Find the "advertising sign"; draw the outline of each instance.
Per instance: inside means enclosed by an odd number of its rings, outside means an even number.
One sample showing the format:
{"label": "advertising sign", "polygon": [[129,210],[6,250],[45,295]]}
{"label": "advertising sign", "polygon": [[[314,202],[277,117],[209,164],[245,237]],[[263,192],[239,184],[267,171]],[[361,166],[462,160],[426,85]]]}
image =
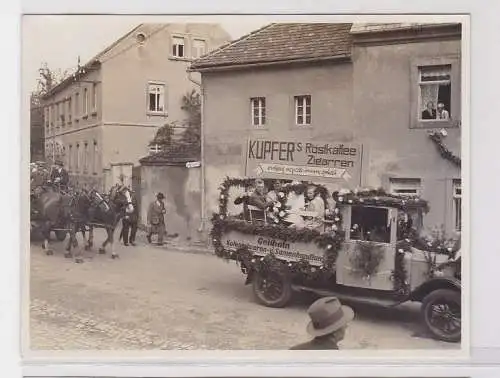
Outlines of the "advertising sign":
{"label": "advertising sign", "polygon": [[343,184],[357,186],[361,185],[362,161],[363,148],[362,144],[338,142],[298,141],[279,139],[261,139],[249,138],[247,146],[245,164],[245,175],[250,177],[277,178],[281,179],[340,182]]}
{"label": "advertising sign", "polygon": [[288,261],[297,262],[301,260],[307,260],[311,265],[320,266],[323,264],[323,258],[325,250],[319,247],[314,243],[294,242],[277,239],[264,236],[247,234],[235,231],[231,231],[222,235],[221,241],[225,249],[234,251],[245,245],[254,255],[261,256],[265,256],[272,253],[278,258]]}

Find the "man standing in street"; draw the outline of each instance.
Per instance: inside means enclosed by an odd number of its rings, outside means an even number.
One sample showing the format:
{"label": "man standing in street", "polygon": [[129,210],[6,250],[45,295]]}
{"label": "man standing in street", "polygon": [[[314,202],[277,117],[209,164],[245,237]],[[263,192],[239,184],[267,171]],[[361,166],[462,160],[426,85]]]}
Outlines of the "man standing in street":
{"label": "man standing in street", "polygon": [[147,237],[148,242],[151,243],[153,234],[158,234],[157,245],[163,245],[163,239],[165,232],[165,221],[164,216],[166,212],[164,203],[163,201],[165,197],[161,192],[157,194],[155,201],[151,203],[148,210],[147,219],[149,230]]}
{"label": "man standing in street", "polygon": [[325,297],[314,302],[308,309],[308,314],[311,320],[307,327],[307,332],[314,337],[311,341],[289,348],[292,350],[339,350],[338,343],[344,339],[347,326],[354,318],[354,312],[350,307],[342,305],[336,297]]}

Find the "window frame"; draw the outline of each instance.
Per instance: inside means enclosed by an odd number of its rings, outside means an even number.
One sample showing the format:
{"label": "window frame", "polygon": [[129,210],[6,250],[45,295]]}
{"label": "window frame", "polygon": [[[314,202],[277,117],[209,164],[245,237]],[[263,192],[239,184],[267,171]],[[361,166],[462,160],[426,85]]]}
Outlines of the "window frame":
{"label": "window frame", "polygon": [[[186,47],[187,45],[187,38],[183,36],[179,35],[172,35],[171,40],[171,49],[170,53],[171,57],[175,58],[176,59],[187,59],[188,57],[186,53],[187,51]],[[177,40],[182,40],[183,42],[182,47],[183,45],[183,55],[181,56],[179,55],[179,51],[178,46],[180,46],[181,45],[175,43],[176,41]]]}
{"label": "window frame", "polygon": [[[192,39],[191,57],[194,59],[197,59],[204,55],[206,55],[208,51],[208,44],[206,39],[196,37]],[[201,42],[204,44],[203,48],[203,52],[202,54],[198,54],[199,52],[199,50],[196,45],[197,42]],[[196,54],[194,53],[196,50]]]}
{"label": "window frame", "polygon": [[[294,123],[296,127],[310,127],[312,124],[312,95],[295,95],[294,98],[294,108],[295,116]],[[302,110],[302,122],[300,123],[298,122],[299,114],[299,109],[301,106]],[[307,122],[307,118],[308,114],[309,116],[309,122]],[[309,106],[307,105],[307,101],[309,98]],[[307,107],[309,107],[309,114],[307,112]],[[299,104],[300,101],[303,104]]]}
{"label": "window frame", "polygon": [[[410,128],[420,128],[424,129],[433,128],[453,128],[460,127],[461,123],[461,56],[458,54],[441,56],[410,59],[410,87],[411,95],[410,118]],[[451,86],[450,105],[452,111],[449,120],[420,120],[421,111],[420,100],[421,102],[420,85],[420,72],[422,67],[442,66],[451,65],[450,74]]]}
{"label": "window frame", "polygon": [[89,92],[87,87],[84,87],[83,89],[82,104],[82,118],[87,118],[89,113]]}
{"label": "window frame", "polygon": [[[267,127],[266,120],[267,122],[267,108],[266,97],[260,96],[256,97],[251,97],[250,100],[251,122],[252,126],[256,127],[263,128]],[[258,115],[257,117],[258,121],[259,122],[255,123],[255,117],[254,113],[255,109],[258,109]],[[257,107],[255,107],[255,101],[259,102],[258,103]]]}
{"label": "window frame", "polygon": [[78,91],[76,91],[75,94],[75,99],[74,103],[75,109],[75,117],[74,117],[76,122],[79,122],[80,114],[80,107],[79,105],[80,95]]}
{"label": "window frame", "polygon": [[98,155],[98,144],[97,140],[94,140],[93,143],[93,154],[92,167],[92,171],[94,175],[96,175],[98,174],[97,169]]}
{"label": "window frame", "polygon": [[[410,178],[394,177],[390,177],[389,180],[389,191],[391,194],[405,196],[421,196],[422,192],[422,180],[419,178]],[[415,190],[415,193],[403,193],[399,190]]]}
{"label": "window frame", "polygon": [[[167,88],[166,83],[159,81],[148,81],[146,89],[147,96],[146,101],[147,101],[146,108],[146,113],[149,115],[166,115],[167,113],[167,102],[166,98]],[[151,110],[151,100],[150,102],[151,88],[153,86],[158,86],[163,88],[163,94],[162,92],[163,98],[162,104],[163,106],[163,110]]]}
{"label": "window frame", "polygon": [[80,157],[80,143],[76,143],[75,156],[75,171],[79,173],[81,160]]}
{"label": "window frame", "polygon": [[72,106],[73,106],[72,102],[72,98],[70,95],[67,100],[68,116],[68,122],[66,123],[71,124],[72,122],[72,110],[73,112]]}
{"label": "window frame", "polygon": [[97,83],[93,83],[92,86],[92,96],[91,107],[92,113],[94,116],[97,112],[97,106],[98,99],[97,95],[98,95],[97,89],[98,91],[98,87]]}
{"label": "window frame", "polygon": [[73,146],[74,145],[70,144],[68,146],[68,171],[72,172],[73,155],[72,157],[73,151]]}

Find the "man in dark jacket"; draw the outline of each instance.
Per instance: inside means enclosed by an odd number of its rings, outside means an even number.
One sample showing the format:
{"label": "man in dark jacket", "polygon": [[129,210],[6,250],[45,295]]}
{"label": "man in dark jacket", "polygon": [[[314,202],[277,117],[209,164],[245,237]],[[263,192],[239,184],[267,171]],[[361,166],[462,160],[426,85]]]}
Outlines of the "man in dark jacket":
{"label": "man in dark jacket", "polygon": [[55,161],[56,167],[52,170],[50,178],[51,183],[54,184],[58,185],[63,188],[67,188],[69,181],[69,176],[67,171],[65,170],[63,162],[59,160]]}
{"label": "man in dark jacket", "polygon": [[426,104],[426,108],[422,113],[421,119],[426,120],[432,119],[436,119],[436,110],[432,101],[430,101]]}
{"label": "man in dark jacket", "polygon": [[166,212],[164,202],[163,203],[164,197],[163,193],[158,193],[155,201],[151,203],[148,210],[147,219],[148,224],[150,228],[147,237],[148,242],[151,243],[152,241],[151,239],[153,234],[158,234],[157,245],[163,245],[163,239],[165,232],[165,221],[164,216]]}
{"label": "man in dark jacket", "polygon": [[308,310],[308,314],[311,320],[307,327],[307,332],[314,337],[311,341],[294,346],[290,350],[334,350],[339,349],[338,344],[344,337],[348,323],[352,321],[354,317],[354,312],[350,307],[341,305],[340,301],[334,297],[326,297],[318,300],[311,305]]}

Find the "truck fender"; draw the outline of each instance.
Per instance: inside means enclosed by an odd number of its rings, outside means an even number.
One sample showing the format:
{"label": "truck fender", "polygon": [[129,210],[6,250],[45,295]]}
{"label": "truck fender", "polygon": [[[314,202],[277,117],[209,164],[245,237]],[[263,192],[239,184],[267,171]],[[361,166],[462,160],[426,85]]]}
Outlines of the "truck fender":
{"label": "truck fender", "polygon": [[410,293],[409,300],[421,302],[425,296],[434,291],[440,289],[448,289],[457,291],[461,292],[461,282],[457,279],[449,277],[435,277],[425,282],[416,288]]}

